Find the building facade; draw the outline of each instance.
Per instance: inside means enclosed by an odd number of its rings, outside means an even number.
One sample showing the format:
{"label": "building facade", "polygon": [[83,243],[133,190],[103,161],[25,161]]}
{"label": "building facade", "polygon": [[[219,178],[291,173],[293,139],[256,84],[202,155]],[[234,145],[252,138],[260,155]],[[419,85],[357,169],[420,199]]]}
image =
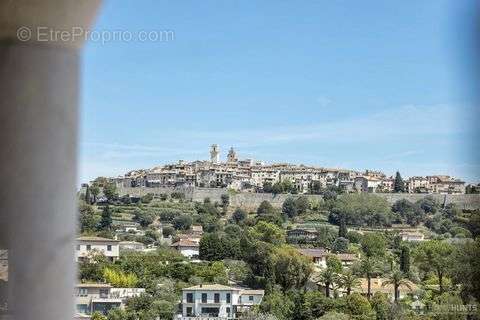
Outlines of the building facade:
{"label": "building facade", "polygon": [[94,254],[102,254],[111,261],[116,261],[119,257],[119,241],[117,240],[110,239],[98,237],[79,237],[76,241],[75,259],[78,262],[91,258]]}
{"label": "building facade", "polygon": [[[346,192],[364,192],[373,193],[380,192],[384,193],[393,192],[394,182],[393,177],[387,177],[382,171],[368,170],[361,172],[352,170],[280,163],[266,165],[262,162],[249,159],[238,159],[236,151],[230,147],[225,163],[220,160],[220,147],[215,144],[210,147],[210,161],[202,161],[186,162],[181,160],[177,163],[157,167],[147,170],[137,170],[128,172],[125,176],[111,179],[119,187],[157,187],[161,186],[180,187],[196,187],[227,188],[238,190],[258,191],[262,192],[265,185],[272,185],[284,181],[290,181],[297,193],[310,193],[313,185],[319,186],[324,189],[331,187],[339,188]],[[412,193],[434,193],[457,194],[465,193],[465,183],[461,180],[446,176],[440,176],[412,177],[405,181],[406,191]]]}
{"label": "building facade", "polygon": [[201,317],[212,319],[232,319],[239,318],[244,313],[248,311],[252,306],[261,304],[264,294],[264,290],[252,290],[244,288],[239,288],[216,284],[211,285],[200,285],[182,289],[182,307],[181,305],[182,314],[178,316],[178,319],[185,320],[191,320]]}

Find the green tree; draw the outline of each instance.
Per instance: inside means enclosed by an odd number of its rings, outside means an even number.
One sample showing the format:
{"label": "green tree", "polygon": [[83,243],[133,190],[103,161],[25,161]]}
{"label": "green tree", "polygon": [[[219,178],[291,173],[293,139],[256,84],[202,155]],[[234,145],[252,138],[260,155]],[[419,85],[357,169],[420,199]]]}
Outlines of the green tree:
{"label": "green tree", "polygon": [[90,188],[88,184],[86,186],[85,197],[85,201],[87,204],[91,204],[91,199]]}
{"label": "green tree", "polygon": [[118,196],[117,194],[116,185],[113,183],[107,183],[103,188],[103,192],[105,196],[109,201],[113,201]]}
{"label": "green tree", "polygon": [[331,288],[335,289],[334,286],[339,283],[340,273],[342,270],[342,266],[340,261],[334,256],[327,256],[327,267],[320,274],[320,278],[325,287],[325,294],[327,298],[330,297],[330,292]]}
{"label": "green tree", "polygon": [[431,241],[425,241],[419,244],[414,253],[414,260],[421,270],[428,272],[435,272],[439,282],[440,293],[444,293],[444,279],[450,270],[453,264],[452,257],[454,250],[453,246],[445,242],[435,240]]}
{"label": "green tree", "polygon": [[400,258],[400,269],[403,273],[408,274],[410,271],[410,250],[408,246],[403,246],[401,247]]}
{"label": "green tree", "polygon": [[100,192],[100,188],[95,184],[91,184],[93,185],[89,188],[90,190],[90,192],[93,198],[93,203],[96,203],[97,199],[97,195],[98,196]]}
{"label": "green tree", "polygon": [[257,209],[257,215],[262,215],[275,214],[275,210],[272,205],[268,201],[264,200],[265,201],[262,201]]}
{"label": "green tree", "polygon": [[393,286],[394,292],[394,299],[395,303],[397,303],[400,295],[399,289],[401,285],[410,289],[411,289],[410,283],[405,277],[403,273],[399,270],[394,270],[393,272],[389,274],[387,279],[382,283],[382,286],[391,285]]}
{"label": "green tree", "polygon": [[405,184],[399,172],[397,170],[396,175],[394,181],[394,192],[397,193],[401,193],[405,192]]}
{"label": "green tree", "polygon": [[247,217],[247,213],[242,209],[241,208],[237,208],[233,213],[232,215],[232,219],[235,223],[239,224],[244,221]]}
{"label": "green tree", "polygon": [[375,311],[376,317],[377,320],[388,320],[392,319],[391,313],[390,309],[391,309],[390,299],[388,298],[387,294],[379,292],[376,292],[370,300],[371,305],[374,311]]}
{"label": "green tree", "polygon": [[323,190],[323,189],[322,185],[320,181],[313,181],[310,186],[310,193],[315,194],[321,194]]}
{"label": "green tree", "polygon": [[107,316],[106,318],[104,315],[97,311],[98,312],[94,312],[91,317],[91,320],[107,320]]}
{"label": "green tree", "polygon": [[110,310],[107,316],[107,319],[110,320],[126,320],[128,319],[128,315],[126,311],[122,309],[118,308],[114,308]]}
{"label": "green tree", "polygon": [[199,255],[200,259],[205,260],[212,261],[221,260],[225,257],[227,248],[226,248],[224,243],[218,234],[219,233],[206,233],[201,239],[199,245]]}
{"label": "green tree", "polygon": [[148,193],[141,198],[141,202],[147,204],[151,202],[153,200],[154,196],[152,193]]}
{"label": "green tree", "polygon": [[155,216],[153,213],[146,211],[144,211],[138,208],[137,207],[134,211],[134,213],[133,220],[139,223],[142,227],[146,227],[152,223],[154,222]]}
{"label": "green tree", "polygon": [[80,230],[82,233],[85,232],[93,232],[95,229],[97,221],[95,215],[94,210],[92,206],[87,204],[80,204],[79,209],[79,214]]}
{"label": "green tree", "polygon": [[346,218],[342,215],[341,214],[339,221],[339,229],[338,236],[343,238],[347,238],[347,234],[348,232],[346,224]]}
{"label": "green tree", "polygon": [[273,258],[275,271],[275,278],[278,284],[280,284],[285,291],[293,288],[298,289],[303,288],[312,271],[312,264],[307,258],[299,254],[297,250],[289,246],[285,245],[275,249]]}
{"label": "green tree", "polygon": [[99,223],[99,230],[110,230],[112,225],[112,215],[110,207],[107,204],[103,209],[100,222]]}
{"label": "green tree", "polygon": [[333,308],[333,302],[329,299],[322,293],[318,291],[307,291],[304,296],[300,314],[302,319],[315,319],[322,316],[327,312]]}
{"label": "green tree", "polygon": [[290,299],[279,290],[275,290],[265,296],[260,306],[260,310],[265,313],[273,314],[277,319],[282,320],[288,320],[292,319],[294,307],[295,307],[293,301]]}
{"label": "green tree", "polygon": [[480,239],[478,236],[475,241],[470,241],[460,245],[459,246],[458,250],[456,250],[453,259],[453,277],[456,282],[461,285],[462,296],[466,298],[471,297],[475,298],[477,302],[480,301]]}
{"label": "green tree", "polygon": [[320,226],[316,228],[317,234],[315,241],[316,246],[321,247],[325,247],[330,248],[335,240],[337,236],[337,231],[332,227],[325,225],[324,226]]}
{"label": "green tree", "polygon": [[349,244],[349,240],[345,238],[339,237],[333,242],[332,246],[331,251],[335,253],[346,253],[348,250]]}
{"label": "green tree", "polygon": [[171,320],[173,317],[175,313],[176,307],[176,302],[174,302],[163,300],[157,300],[152,303],[151,307],[151,311],[154,316],[156,316],[155,320]]}
{"label": "green tree", "polygon": [[299,196],[295,201],[297,212],[298,214],[302,215],[307,213],[308,209],[310,209],[310,203],[309,199],[305,196]]}
{"label": "green tree", "polygon": [[435,199],[431,196],[426,196],[426,197],[416,202],[427,214],[435,214],[438,209],[438,204]]}
{"label": "green tree", "polygon": [[349,225],[387,226],[390,224],[392,215],[391,212],[391,207],[387,200],[377,195],[365,193],[357,193],[353,194],[347,194],[336,200],[333,204],[329,217],[329,222],[333,224],[340,225],[340,218],[345,218],[345,223]]}
{"label": "green tree", "polygon": [[372,315],[373,311],[369,302],[365,297],[358,293],[352,293],[344,298],[345,303],[343,307],[346,313],[352,315],[353,318],[366,318],[371,315]]}
{"label": "green tree", "polygon": [[228,194],[222,194],[221,197],[221,202],[222,210],[224,214],[226,213],[230,204],[230,198]]}
{"label": "green tree", "polygon": [[115,287],[130,288],[132,288],[136,286],[138,282],[138,280],[137,276],[133,273],[128,273],[128,274],[121,271],[117,271],[107,267],[103,269],[103,276],[106,282],[110,284]]}
{"label": "green tree", "polygon": [[424,221],[425,213],[423,209],[417,204],[405,199],[402,199],[397,201],[393,204],[392,209],[398,216],[398,218],[412,226],[416,226]]}
{"label": "green tree", "polygon": [[283,203],[282,208],[282,213],[286,216],[290,218],[294,218],[297,214],[297,206],[296,202],[292,197],[288,197]]}
{"label": "green tree", "polygon": [[382,234],[378,233],[366,233],[361,240],[361,248],[364,253],[367,257],[381,257],[385,255],[386,242],[385,238]]}
{"label": "green tree", "polygon": [[340,275],[339,280],[340,286],[346,290],[347,295],[350,295],[352,290],[353,289],[359,286],[360,286],[360,281],[356,275],[350,270],[346,270]]}
{"label": "green tree", "polygon": [[187,230],[191,227],[193,220],[192,222],[192,217],[189,215],[183,214],[178,216],[173,219],[173,227],[177,230]]}
{"label": "green tree", "polygon": [[367,257],[362,258],[362,259],[360,263],[360,267],[361,273],[365,275],[367,279],[367,298],[370,299],[371,295],[371,281],[373,277],[377,271],[378,270],[377,263],[374,259],[374,258],[366,256]]}
{"label": "green tree", "polygon": [[262,221],[260,221],[253,227],[249,228],[249,234],[254,238],[258,240],[276,245],[280,245],[285,243],[285,233],[283,229],[274,224]]}

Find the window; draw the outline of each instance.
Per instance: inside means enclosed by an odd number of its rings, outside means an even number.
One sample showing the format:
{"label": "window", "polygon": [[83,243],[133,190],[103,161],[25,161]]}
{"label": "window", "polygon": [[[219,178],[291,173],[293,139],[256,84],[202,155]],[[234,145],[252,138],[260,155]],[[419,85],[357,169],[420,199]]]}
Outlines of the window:
{"label": "window", "polygon": [[101,299],[102,298],[108,298],[108,296],[109,290],[107,289],[100,289],[99,294]]}
{"label": "window", "polygon": [[207,303],[207,293],[202,293],[201,297],[202,303]]}
{"label": "window", "polygon": [[88,251],[92,250],[91,249],[91,245],[86,245],[87,252]]}
{"label": "window", "polygon": [[107,245],[107,251],[112,251],[112,245]]}
{"label": "window", "polygon": [[88,289],[86,288],[79,288],[78,291],[78,296],[82,297],[86,297],[88,294]]}
{"label": "window", "polygon": [[253,301],[254,299],[254,297],[253,296],[249,296],[249,301]]}
{"label": "window", "polygon": [[215,293],[214,296],[214,303],[219,303],[220,301],[220,295],[219,293]]}
{"label": "window", "polygon": [[226,310],[227,316],[230,316],[231,309],[229,308],[231,307],[227,307]]}
{"label": "window", "polygon": [[231,303],[231,295],[232,294],[228,293],[226,295],[226,303]]}
{"label": "window", "polygon": [[[192,307],[187,307],[186,310],[186,316],[193,316],[192,311]],[[187,296],[188,298],[188,293]]]}
{"label": "window", "polygon": [[193,303],[193,293],[187,293],[186,296],[186,302],[189,303]]}
{"label": "window", "polygon": [[87,304],[77,304],[76,307],[77,312],[83,314],[87,314],[89,313],[89,309]]}

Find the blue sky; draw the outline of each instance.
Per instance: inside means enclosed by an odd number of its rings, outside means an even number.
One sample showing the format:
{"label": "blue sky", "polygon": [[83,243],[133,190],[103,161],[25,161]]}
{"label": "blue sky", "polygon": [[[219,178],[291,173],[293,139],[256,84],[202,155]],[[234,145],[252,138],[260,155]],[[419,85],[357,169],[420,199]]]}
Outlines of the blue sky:
{"label": "blue sky", "polygon": [[380,169],[391,175],[398,169],[403,175],[452,174],[470,181],[479,180],[478,167],[470,152],[473,129],[469,126],[472,104],[468,97],[463,50],[467,37],[464,31],[469,1],[459,2],[442,0],[402,1],[216,1],[111,1],[105,1],[95,27],[99,31],[121,30],[130,32],[172,30],[176,36],[169,42],[113,41],[108,42],[88,41],[84,51],[82,77],[82,111],[79,180],[84,181],[100,175],[115,176],[132,169],[149,167],[179,160],[208,159],[208,147],[214,143],[220,144],[224,158],[229,147],[234,146],[242,159],[248,157],[271,162],[288,162],[357,169]]}

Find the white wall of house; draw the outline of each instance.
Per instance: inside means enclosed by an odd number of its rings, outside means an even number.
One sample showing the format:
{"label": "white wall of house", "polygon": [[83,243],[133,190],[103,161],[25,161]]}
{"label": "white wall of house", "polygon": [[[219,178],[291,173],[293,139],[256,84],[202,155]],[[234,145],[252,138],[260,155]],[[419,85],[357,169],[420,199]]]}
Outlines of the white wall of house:
{"label": "white wall of house", "polygon": [[101,253],[112,260],[117,260],[119,257],[119,243],[116,241],[101,242],[99,241],[85,241],[77,241],[75,251],[75,258],[77,262],[86,257],[96,252]]}
{"label": "white wall of house", "polygon": [[178,250],[183,256],[190,258],[194,257],[199,255],[199,251],[198,247],[178,247],[177,251]]}

